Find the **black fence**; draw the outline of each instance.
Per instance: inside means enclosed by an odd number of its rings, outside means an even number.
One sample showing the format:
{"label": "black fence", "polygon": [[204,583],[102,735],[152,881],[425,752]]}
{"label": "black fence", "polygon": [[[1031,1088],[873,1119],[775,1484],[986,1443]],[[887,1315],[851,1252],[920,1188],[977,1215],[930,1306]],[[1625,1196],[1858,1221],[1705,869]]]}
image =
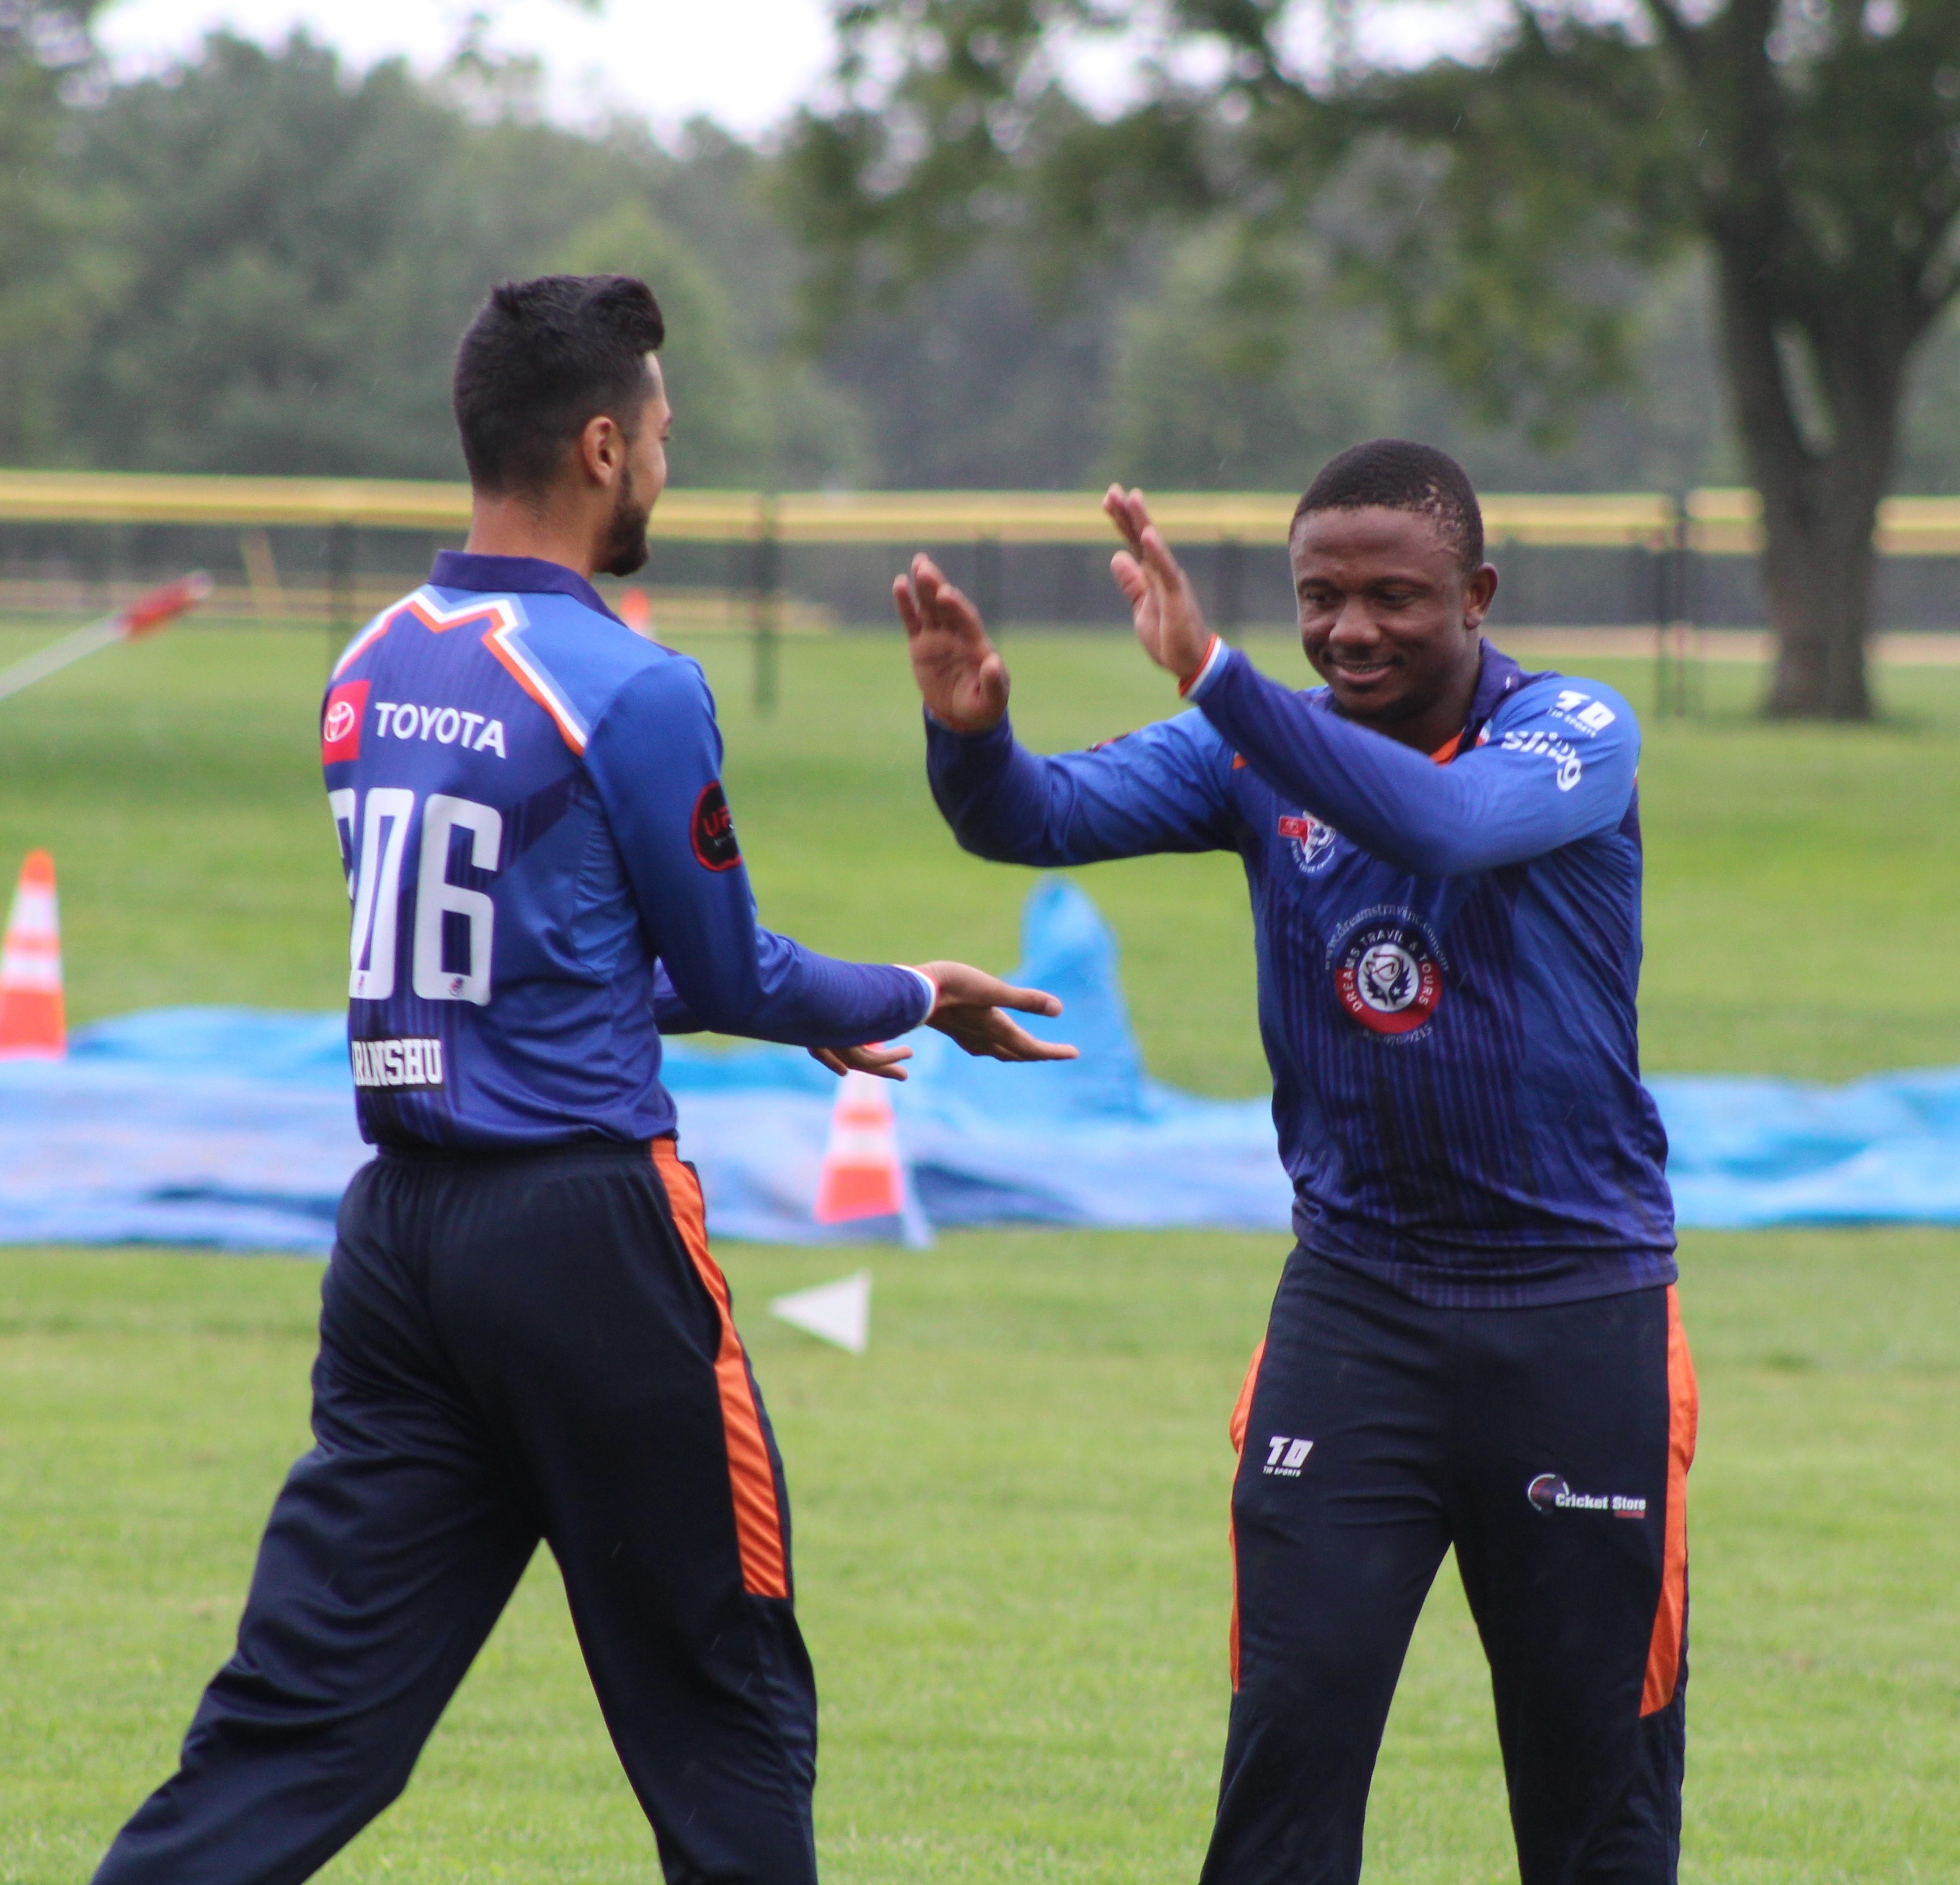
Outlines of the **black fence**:
{"label": "black fence", "polygon": [[[348,622],[425,578],[434,551],[457,538],[407,530],[287,526],[250,530],[180,525],[0,523],[0,613],[77,616],[135,585],[203,567],[218,579],[221,595],[207,619],[246,615]],[[890,626],[890,583],[915,549],[926,549],[998,627],[1120,628],[1128,614],[1108,574],[1108,551],[1093,545],[1004,543],[985,540],[921,544],[658,542],[636,583],[725,597],[728,626],[751,629],[758,594],[779,597],[845,629]],[[1671,619],[1712,629],[1762,627],[1768,619],[1754,557],[1631,546],[1558,548],[1497,540],[1489,549],[1502,581],[1491,619],[1494,628],[1649,626]],[[1290,582],[1284,549],[1230,542],[1193,545],[1182,553],[1208,611],[1223,629],[1279,626],[1291,619]],[[1875,626],[1905,631],[1960,629],[1960,557],[1887,556],[1879,562]]]}

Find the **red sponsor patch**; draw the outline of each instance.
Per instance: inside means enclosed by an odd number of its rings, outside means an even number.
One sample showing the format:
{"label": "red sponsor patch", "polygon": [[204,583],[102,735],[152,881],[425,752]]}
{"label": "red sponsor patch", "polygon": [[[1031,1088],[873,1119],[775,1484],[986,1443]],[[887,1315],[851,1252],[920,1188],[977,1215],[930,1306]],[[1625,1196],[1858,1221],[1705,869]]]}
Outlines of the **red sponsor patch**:
{"label": "red sponsor patch", "polygon": [[1350,933],[1334,965],[1336,991],[1341,1005],[1351,1018],[1370,1031],[1386,1035],[1405,1035],[1422,1027],[1435,1012],[1443,991],[1441,967],[1427,937],[1414,924],[1390,920],[1368,925]]}
{"label": "red sponsor patch", "polygon": [[732,816],[721,783],[715,780],[703,788],[697,800],[691,823],[691,842],[696,859],[707,870],[718,872],[733,868],[743,863],[732,822]]}
{"label": "red sponsor patch", "polygon": [[323,764],[330,764],[356,759],[359,756],[361,729],[370,683],[363,680],[336,686],[329,693],[323,711],[321,728]]}

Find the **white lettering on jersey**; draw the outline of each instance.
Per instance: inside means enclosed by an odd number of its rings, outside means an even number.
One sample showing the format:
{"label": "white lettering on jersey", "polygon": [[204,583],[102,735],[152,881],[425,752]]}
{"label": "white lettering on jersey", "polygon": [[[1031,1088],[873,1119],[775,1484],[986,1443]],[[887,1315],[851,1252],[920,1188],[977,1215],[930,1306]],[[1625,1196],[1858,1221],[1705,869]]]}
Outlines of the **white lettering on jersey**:
{"label": "white lettering on jersey", "polygon": [[1598,734],[1614,723],[1616,715],[1612,708],[1576,689],[1564,689],[1556,696],[1553,711],[1573,724],[1585,731],[1589,737]]}
{"label": "white lettering on jersey", "polygon": [[[500,868],[503,817],[495,807],[447,794],[431,794],[423,807],[412,955],[412,986],[422,1000],[490,1002],[495,906],[488,893],[449,880],[452,833],[460,829],[470,835],[469,864],[477,871],[494,872]],[[354,909],[350,941],[350,998],[378,1001],[390,999],[395,992],[400,887],[408,829],[416,810],[416,794],[404,788],[374,788],[368,790],[357,859],[351,869]],[[444,962],[446,917],[463,917],[466,928],[466,966],[451,967]],[[357,826],[355,793],[346,790],[330,795],[336,825],[346,828],[348,843]],[[417,1083],[391,1078],[371,1084],[441,1084],[440,1079]]]}
{"label": "white lettering on jersey", "polygon": [[354,1084],[359,1087],[430,1089],[444,1085],[442,1043],[435,1038],[401,1038],[372,1040],[352,1040],[349,1044]]}
{"label": "white lettering on jersey", "polygon": [[412,703],[377,700],[371,703],[375,714],[377,737],[434,742],[442,745],[461,745],[465,750],[479,752],[492,751],[501,758],[507,757],[502,721],[450,707],[434,707]]}
{"label": "white lettering on jersey", "polygon": [[360,846],[350,944],[350,998],[382,1001],[393,993],[399,890],[409,823],[415,804],[415,792],[403,788],[376,788],[368,791]]}
{"label": "white lettering on jersey", "polygon": [[1500,747],[1504,751],[1543,755],[1556,764],[1556,784],[1560,791],[1571,791],[1583,775],[1583,760],[1573,745],[1541,728],[1529,731],[1509,731],[1501,736]]}
{"label": "white lettering on jersey", "polygon": [[[433,794],[425,802],[417,894],[412,982],[416,995],[431,1001],[465,1001],[482,1006],[489,1002],[494,905],[486,893],[454,885],[447,879],[451,832],[460,829],[471,833],[470,862],[478,871],[494,871],[498,868],[502,828],[501,814],[494,807],[442,794]],[[444,918],[453,912],[467,919],[467,969],[459,973],[444,966]]]}

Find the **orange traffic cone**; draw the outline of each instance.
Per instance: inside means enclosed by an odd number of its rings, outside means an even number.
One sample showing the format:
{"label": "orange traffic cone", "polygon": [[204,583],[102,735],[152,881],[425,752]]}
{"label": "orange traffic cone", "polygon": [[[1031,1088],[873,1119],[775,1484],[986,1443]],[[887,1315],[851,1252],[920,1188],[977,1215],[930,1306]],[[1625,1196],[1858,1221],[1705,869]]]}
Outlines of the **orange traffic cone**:
{"label": "orange traffic cone", "polygon": [[820,1224],[831,1224],[879,1217],[898,1218],[904,1211],[904,1178],[897,1148],[895,1115],[880,1080],[872,1075],[854,1070],[846,1073],[835,1104],[820,1174],[814,1215]]}
{"label": "orange traffic cone", "polygon": [[30,852],[22,865],[0,954],[0,1057],[61,1059],[65,1053],[65,1011],[55,874],[52,856],[44,849]]}

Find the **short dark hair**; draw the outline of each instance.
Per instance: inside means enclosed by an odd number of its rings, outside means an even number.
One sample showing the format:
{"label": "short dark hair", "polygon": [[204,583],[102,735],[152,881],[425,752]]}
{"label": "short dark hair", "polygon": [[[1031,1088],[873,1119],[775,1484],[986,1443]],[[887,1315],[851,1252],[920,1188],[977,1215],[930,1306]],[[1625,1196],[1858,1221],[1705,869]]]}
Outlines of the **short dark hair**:
{"label": "short dark hair", "polygon": [[534,490],[551,482],[571,443],[593,417],[608,414],[631,435],[638,422],[648,384],[644,355],[662,345],[665,323],[657,300],[645,282],[625,275],[554,275],[499,284],[477,313],[460,343],[453,379],[453,404],[472,483],[485,491]]}
{"label": "short dark hair", "polygon": [[1430,517],[1446,540],[1456,547],[1467,571],[1481,565],[1484,553],[1483,519],[1475,489],[1461,466],[1446,454],[1421,443],[1398,439],[1377,439],[1354,446],[1335,457],[1321,470],[1296,508],[1288,537],[1303,517],[1318,511],[1380,508],[1415,513]]}

